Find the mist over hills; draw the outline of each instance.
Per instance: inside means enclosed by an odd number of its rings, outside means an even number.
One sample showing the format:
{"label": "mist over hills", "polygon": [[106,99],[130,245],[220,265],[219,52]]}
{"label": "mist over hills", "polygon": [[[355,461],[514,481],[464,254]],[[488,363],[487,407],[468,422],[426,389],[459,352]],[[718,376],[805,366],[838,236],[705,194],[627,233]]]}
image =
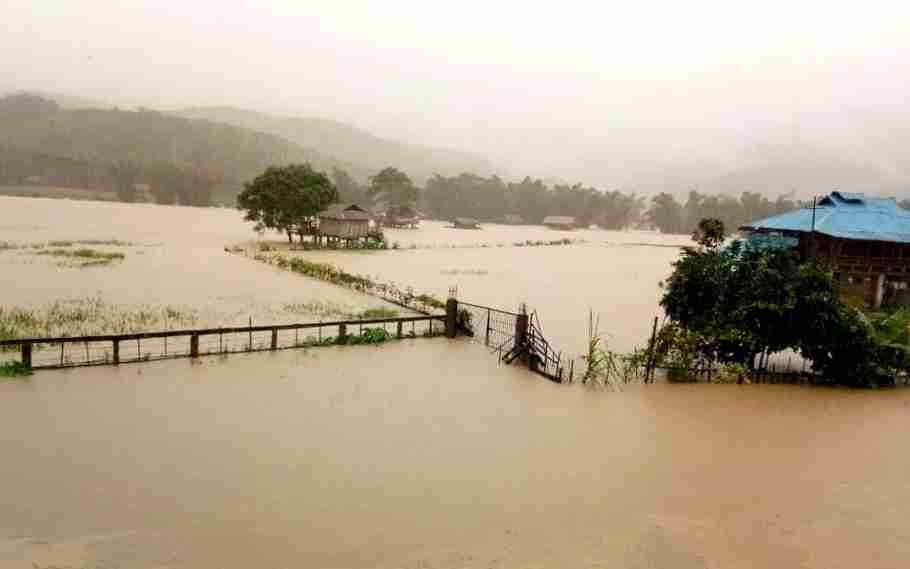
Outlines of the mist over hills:
{"label": "mist over hills", "polygon": [[837,189],[903,198],[910,197],[910,113],[884,109],[845,112],[823,120],[791,118],[790,126],[750,130],[714,129],[715,136],[689,139],[656,131],[649,136],[618,131],[596,151],[580,151],[572,162],[545,162],[530,173],[468,152],[382,138],[345,122],[324,118],[273,114],[228,106],[211,106],[159,111],[124,104],[120,111],[114,103],[72,95],[38,93],[57,102],[60,108],[48,114],[0,118],[0,147],[98,165],[127,159],[149,164],[172,161],[214,164],[223,172],[225,199],[229,199],[246,182],[271,164],[308,161],[321,170],[343,169],[362,181],[388,165],[404,170],[420,185],[435,173],[450,177],[465,172],[517,181],[524,177],[541,178],[549,184],[578,182],[604,190],[620,190],[648,196],[663,192],[682,195],[691,190],[737,196],[746,190],[771,196],[788,195],[805,198]]}
{"label": "mist over hills", "polygon": [[[228,201],[248,181],[270,165],[296,162],[310,162],[317,168],[329,170],[334,167],[351,168],[351,165],[314,150],[305,148],[274,135],[206,120],[192,120],[146,109],[130,110],[86,108],[63,108],[50,104],[31,109],[0,107],[0,165],[7,182],[38,177],[52,184],[96,189],[112,163],[129,162],[147,170],[162,164],[192,164],[209,170],[221,181],[219,193]],[[64,168],[62,164],[80,165],[78,169]]]}
{"label": "mist over hills", "polygon": [[364,178],[388,166],[394,166],[408,173],[412,178],[421,183],[434,174],[455,175],[466,172],[487,176],[495,173],[503,175],[504,171],[496,169],[487,159],[468,152],[407,143],[381,138],[354,126],[331,119],[311,117],[278,116],[250,110],[231,107],[196,107],[177,112],[179,116],[195,119],[205,119],[268,133],[278,136],[307,148],[314,148],[352,164],[356,164],[358,168],[352,174]]}

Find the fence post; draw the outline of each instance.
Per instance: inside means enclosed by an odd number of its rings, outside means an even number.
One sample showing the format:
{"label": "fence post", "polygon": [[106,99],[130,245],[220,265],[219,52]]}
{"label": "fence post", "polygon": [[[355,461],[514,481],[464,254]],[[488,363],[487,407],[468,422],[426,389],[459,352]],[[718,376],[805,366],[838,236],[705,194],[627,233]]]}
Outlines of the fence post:
{"label": "fence post", "polygon": [[[520,312],[516,317],[515,323],[514,346],[516,350],[521,350],[522,348],[527,346],[529,325],[529,317],[523,304],[520,311]],[[528,358],[529,363],[533,358]]]}
{"label": "fence post", "polygon": [[271,332],[271,350],[277,350],[278,344],[278,332],[277,328],[273,328]]}
{"label": "fence post", "polygon": [[656,362],[654,353],[656,346],[656,336],[657,330],[658,318],[656,315],[653,320],[652,333],[649,343],[648,355],[646,362],[646,368],[645,383],[651,383],[653,380],[653,369]]}
{"label": "fence post", "polygon": [[112,343],[113,359],[113,363],[118,366],[120,362],[120,340],[113,340]]}
{"label": "fence post", "polygon": [[447,338],[455,338],[457,334],[457,323],[458,301],[454,298],[449,298],[446,303],[446,317],[445,332]]}
{"label": "fence post", "polygon": [[485,346],[489,346],[490,335],[491,329],[491,311],[488,307],[487,316],[486,328],[485,337]]}
{"label": "fence post", "polygon": [[194,358],[199,357],[199,338],[198,334],[192,334],[190,338],[190,356]]}
{"label": "fence post", "polygon": [[21,356],[22,364],[28,369],[32,368],[32,343],[23,343],[21,346]]}
{"label": "fence post", "polygon": [[341,323],[338,328],[338,343],[344,343],[347,336],[346,325],[347,324]]}
{"label": "fence post", "polygon": [[397,338],[402,340],[403,336],[403,322],[398,320],[397,325]]}

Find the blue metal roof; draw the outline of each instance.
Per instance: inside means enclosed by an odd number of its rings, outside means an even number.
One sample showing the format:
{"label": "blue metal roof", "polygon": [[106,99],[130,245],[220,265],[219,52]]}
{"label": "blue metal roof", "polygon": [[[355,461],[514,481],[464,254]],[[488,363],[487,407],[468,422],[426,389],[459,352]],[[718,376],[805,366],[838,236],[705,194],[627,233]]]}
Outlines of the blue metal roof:
{"label": "blue metal roof", "polygon": [[[833,192],[817,203],[814,226],[816,232],[837,238],[905,243],[910,243],[910,212],[899,207],[894,198],[868,198],[860,193]],[[809,233],[812,229],[813,209],[808,207],[746,224],[739,229],[749,231],[775,231]]]}

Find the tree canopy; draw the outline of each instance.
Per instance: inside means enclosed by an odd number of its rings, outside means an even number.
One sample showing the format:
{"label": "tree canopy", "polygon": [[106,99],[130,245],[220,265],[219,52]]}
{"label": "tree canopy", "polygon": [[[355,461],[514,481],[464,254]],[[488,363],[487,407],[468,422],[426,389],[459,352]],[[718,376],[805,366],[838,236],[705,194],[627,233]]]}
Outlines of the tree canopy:
{"label": "tree canopy", "polygon": [[392,206],[410,206],[415,204],[418,198],[419,191],[408,175],[394,167],[387,167],[369,179],[368,194],[375,198],[384,196]]}
{"label": "tree canopy", "polygon": [[328,205],[338,201],[338,190],[325,174],[314,170],[309,164],[295,164],[282,167],[271,166],[244,187],[237,199],[237,207],[245,212],[245,220],[255,222],[257,230],[268,228],[286,233],[290,242],[294,233],[302,238],[311,228],[315,216]]}
{"label": "tree canopy", "polygon": [[427,203],[434,215],[442,219],[466,217],[489,221],[502,221],[507,214],[518,215],[528,223],[538,223],[548,215],[571,215],[584,225],[595,223],[607,229],[621,229],[635,223],[643,207],[643,199],[633,194],[626,194],[618,191],[604,192],[580,184],[548,186],[542,181],[528,178],[516,183],[507,183],[497,176],[486,178],[472,174],[465,173],[455,177],[447,177],[436,175],[427,182],[425,193]]}

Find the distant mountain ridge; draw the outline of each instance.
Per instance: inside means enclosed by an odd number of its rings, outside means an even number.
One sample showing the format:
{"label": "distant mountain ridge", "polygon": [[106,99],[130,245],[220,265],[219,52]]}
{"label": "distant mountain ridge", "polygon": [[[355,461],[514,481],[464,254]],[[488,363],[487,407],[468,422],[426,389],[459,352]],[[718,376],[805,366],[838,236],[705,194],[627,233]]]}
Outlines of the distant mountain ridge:
{"label": "distant mountain ridge", "polygon": [[282,116],[225,106],[189,108],[175,113],[179,116],[194,119],[204,119],[276,135],[306,148],[317,149],[321,152],[357,166],[359,171],[350,172],[361,179],[390,165],[404,171],[420,184],[436,173],[443,175],[455,175],[467,172],[485,176],[496,173],[493,164],[482,157],[463,151],[412,144],[382,138],[349,124],[327,118]]}
{"label": "distant mountain ridge", "polygon": [[66,178],[62,185],[91,188],[99,184],[112,164],[120,162],[135,163],[144,173],[164,164],[192,164],[207,169],[221,180],[218,201],[230,204],[243,185],[271,165],[310,161],[317,169],[328,171],[335,167],[356,171],[356,166],[268,133],[206,120],[194,120],[152,110],[128,110],[85,108],[69,109],[39,102],[35,108],[0,107],[0,182],[18,183],[27,178]]}

